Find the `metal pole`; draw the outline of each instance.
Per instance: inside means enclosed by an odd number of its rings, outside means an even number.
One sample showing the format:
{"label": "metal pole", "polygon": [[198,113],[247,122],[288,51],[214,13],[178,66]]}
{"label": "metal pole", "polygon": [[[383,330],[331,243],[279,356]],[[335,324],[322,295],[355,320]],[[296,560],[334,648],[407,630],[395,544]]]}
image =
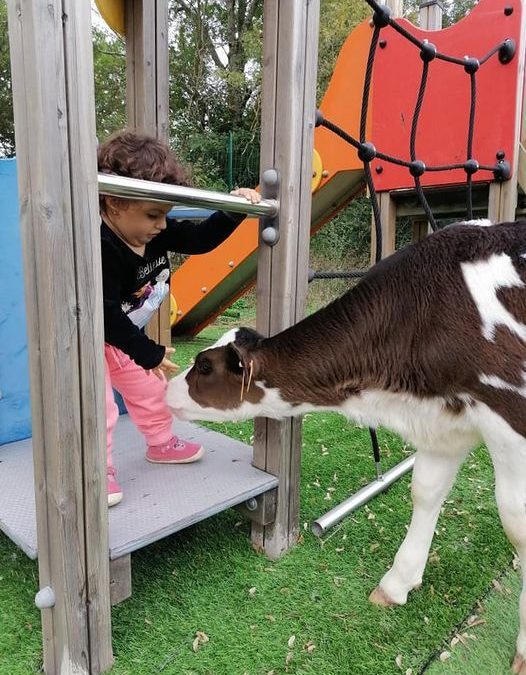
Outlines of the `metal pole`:
{"label": "metal pole", "polygon": [[412,470],[416,455],[413,454],[385,473],[381,479],[378,479],[365,486],[353,495],[318,519],[312,525],[312,531],[316,536],[321,537],[329,529],[338,523],[346,516],[354,511],[388,488],[394,482],[400,478],[408,472]]}
{"label": "metal pole", "polygon": [[271,218],[277,214],[279,206],[277,200],[263,200],[257,204],[253,204],[244,198],[219,192],[162,183],[153,182],[114,175],[98,173],[98,179],[99,193],[126,198],[169,203],[177,203],[213,209],[239,213],[245,213],[249,215]]}
{"label": "metal pole", "polygon": [[233,133],[231,129],[228,133],[227,150],[227,160],[228,182],[228,189],[231,190],[233,189]]}

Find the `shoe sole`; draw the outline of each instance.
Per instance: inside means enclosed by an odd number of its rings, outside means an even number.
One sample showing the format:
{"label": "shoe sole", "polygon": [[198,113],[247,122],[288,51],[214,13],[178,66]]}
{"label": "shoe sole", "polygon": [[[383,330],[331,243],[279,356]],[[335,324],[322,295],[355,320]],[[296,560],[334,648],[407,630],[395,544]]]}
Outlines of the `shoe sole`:
{"label": "shoe sole", "polygon": [[113,494],[108,494],[108,507],[111,507],[116,505],[122,501],[123,497],[123,493],[111,493]]}
{"label": "shoe sole", "polygon": [[146,455],[146,460],[152,463],[169,464],[178,464],[191,463],[196,461],[202,458],[205,453],[204,447],[200,447],[200,448],[195,454],[188,458],[180,460],[175,459],[171,460],[162,460],[152,459]]}

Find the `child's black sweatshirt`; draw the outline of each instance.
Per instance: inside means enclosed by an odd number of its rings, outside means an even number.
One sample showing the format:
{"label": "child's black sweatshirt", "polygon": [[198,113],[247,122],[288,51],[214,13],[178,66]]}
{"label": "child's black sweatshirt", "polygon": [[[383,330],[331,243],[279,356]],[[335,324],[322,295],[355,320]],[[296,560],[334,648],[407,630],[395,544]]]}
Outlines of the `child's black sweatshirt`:
{"label": "child's black sweatshirt", "polygon": [[202,254],[210,251],[226,240],[246,216],[242,214],[230,214],[219,211],[200,222],[167,218],[167,228],[146,245],[144,256],[138,255],[102,221],[101,234],[105,341],[123,351],[139,365],[146,369],[156,368],[161,362],[166,349],[145,335],[143,328],[169,290],[169,267],[168,250],[185,254]]}

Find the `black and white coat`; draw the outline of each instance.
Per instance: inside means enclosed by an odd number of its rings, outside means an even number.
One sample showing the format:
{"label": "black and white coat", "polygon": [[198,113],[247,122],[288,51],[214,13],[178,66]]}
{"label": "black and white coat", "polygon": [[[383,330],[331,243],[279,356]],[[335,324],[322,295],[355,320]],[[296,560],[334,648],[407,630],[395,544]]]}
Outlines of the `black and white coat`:
{"label": "black and white coat", "polygon": [[[483,441],[492,456],[495,473],[497,501],[502,523],[526,571],[526,221],[493,225],[484,220],[454,225],[400,251],[376,265],[358,285],[336,301],[276,336],[265,338],[247,328],[229,332],[213,347],[198,354],[193,367],[170,382],[166,400],[176,416],[184,419],[231,420],[260,416],[279,418],[319,410],[335,410],[364,425],[390,427],[417,448],[412,484],[413,514],[409,529],[392,565],[370,597],[378,604],[405,604],[409,591],[420,586],[440,508],[468,452]],[[526,675],[526,591],[523,587],[520,603],[520,626],[513,672]]]}

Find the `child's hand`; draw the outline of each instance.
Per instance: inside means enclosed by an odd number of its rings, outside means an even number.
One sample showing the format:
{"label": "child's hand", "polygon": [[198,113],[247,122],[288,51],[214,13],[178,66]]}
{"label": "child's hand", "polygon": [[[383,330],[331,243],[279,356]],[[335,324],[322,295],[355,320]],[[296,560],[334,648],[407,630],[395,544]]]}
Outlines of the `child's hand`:
{"label": "child's hand", "polygon": [[249,201],[253,204],[258,204],[261,200],[261,196],[255,189],[240,187],[242,188],[237,188],[229,193],[236,196],[244,197],[248,201]]}
{"label": "child's hand", "polygon": [[162,361],[156,368],[152,369],[152,371],[158,378],[162,380],[169,376],[175,375],[179,371],[179,366],[171,361],[168,357],[171,354],[175,353],[175,349],[168,347],[165,350],[165,355]]}

